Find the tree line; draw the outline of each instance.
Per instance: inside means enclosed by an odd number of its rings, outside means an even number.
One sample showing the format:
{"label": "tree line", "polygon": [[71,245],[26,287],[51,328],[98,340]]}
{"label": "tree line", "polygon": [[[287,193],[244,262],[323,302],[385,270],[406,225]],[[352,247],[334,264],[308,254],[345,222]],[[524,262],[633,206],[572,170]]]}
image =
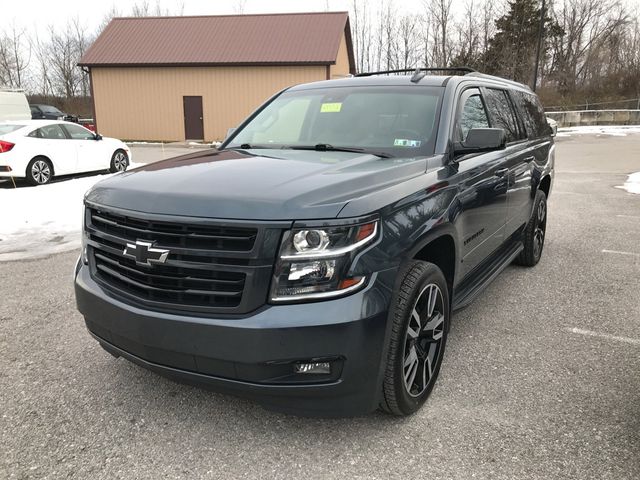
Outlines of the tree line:
{"label": "tree line", "polygon": [[372,71],[411,68],[418,66],[436,67],[467,66],[483,72],[508,78],[533,86],[534,70],[541,28],[540,59],[536,86],[547,108],[597,105],[609,108],[637,108],[640,95],[640,23],[638,6],[633,7],[618,0],[547,0],[543,13],[541,0],[467,0],[463,3],[451,0],[424,0],[422,11],[409,14],[398,13],[398,0],[382,0],[378,5],[362,0],[352,0],[350,17],[358,71]]}
{"label": "tree line", "polygon": [[[640,93],[640,24],[638,7],[618,0],[548,0],[542,13],[542,0],[456,0],[454,9],[454,0],[424,0],[418,10],[407,13],[402,10],[402,0],[350,0],[350,17],[357,72],[426,67],[465,66],[532,85],[540,31],[542,27],[537,88],[547,108],[597,105],[619,108],[637,108]],[[88,114],[90,88],[87,74],[77,64],[82,55],[112,18],[116,16],[181,15],[184,5],[164,10],[157,1],[154,6],[145,0],[134,4],[128,12],[109,11],[96,31],[91,31],[76,17],[60,28],[51,27],[43,33],[30,31],[13,23],[5,23],[0,32],[0,85],[24,89],[36,99],[52,99],[63,107],[69,105]],[[243,0],[236,11],[243,12]]]}

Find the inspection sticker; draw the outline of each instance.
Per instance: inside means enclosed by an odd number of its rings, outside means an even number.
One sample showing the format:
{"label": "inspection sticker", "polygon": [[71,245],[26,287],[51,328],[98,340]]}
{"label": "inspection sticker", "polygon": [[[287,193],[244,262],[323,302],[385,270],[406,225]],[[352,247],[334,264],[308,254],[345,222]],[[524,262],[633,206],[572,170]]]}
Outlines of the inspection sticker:
{"label": "inspection sticker", "polygon": [[342,103],[324,103],[322,104],[321,105],[321,113],[337,113],[341,111],[341,109]]}
{"label": "inspection sticker", "polygon": [[395,139],[394,142],[394,146],[397,147],[420,147],[421,143],[422,142],[418,140],[402,139]]}

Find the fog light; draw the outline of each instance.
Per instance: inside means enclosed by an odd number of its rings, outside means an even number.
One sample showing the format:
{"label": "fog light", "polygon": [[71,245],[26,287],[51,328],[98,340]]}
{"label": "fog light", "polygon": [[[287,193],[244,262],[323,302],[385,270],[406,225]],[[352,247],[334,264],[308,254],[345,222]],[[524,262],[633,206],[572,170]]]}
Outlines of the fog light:
{"label": "fog light", "polygon": [[329,362],[316,362],[314,363],[299,363],[295,364],[294,369],[295,373],[304,374],[331,374],[331,368]]}

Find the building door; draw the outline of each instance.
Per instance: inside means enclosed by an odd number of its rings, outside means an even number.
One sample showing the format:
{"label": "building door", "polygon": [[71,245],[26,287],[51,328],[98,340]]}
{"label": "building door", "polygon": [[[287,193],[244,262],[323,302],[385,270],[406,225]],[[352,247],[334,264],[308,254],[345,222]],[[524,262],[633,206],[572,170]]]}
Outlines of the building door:
{"label": "building door", "polygon": [[183,96],[184,110],[185,134],[185,140],[204,140],[203,118],[202,96]]}

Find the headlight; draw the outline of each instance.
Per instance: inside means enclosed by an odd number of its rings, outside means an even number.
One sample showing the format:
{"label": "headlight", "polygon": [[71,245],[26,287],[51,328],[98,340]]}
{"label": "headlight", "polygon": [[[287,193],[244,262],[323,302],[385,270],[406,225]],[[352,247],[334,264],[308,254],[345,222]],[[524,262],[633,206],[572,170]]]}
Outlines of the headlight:
{"label": "headlight", "polygon": [[374,240],[378,231],[378,220],[362,223],[340,226],[299,228],[288,231],[284,234],[272,282],[270,298],[272,302],[282,302],[335,297],[354,291],[364,285],[366,278],[362,276],[351,276],[349,271],[355,254],[367,244]]}

